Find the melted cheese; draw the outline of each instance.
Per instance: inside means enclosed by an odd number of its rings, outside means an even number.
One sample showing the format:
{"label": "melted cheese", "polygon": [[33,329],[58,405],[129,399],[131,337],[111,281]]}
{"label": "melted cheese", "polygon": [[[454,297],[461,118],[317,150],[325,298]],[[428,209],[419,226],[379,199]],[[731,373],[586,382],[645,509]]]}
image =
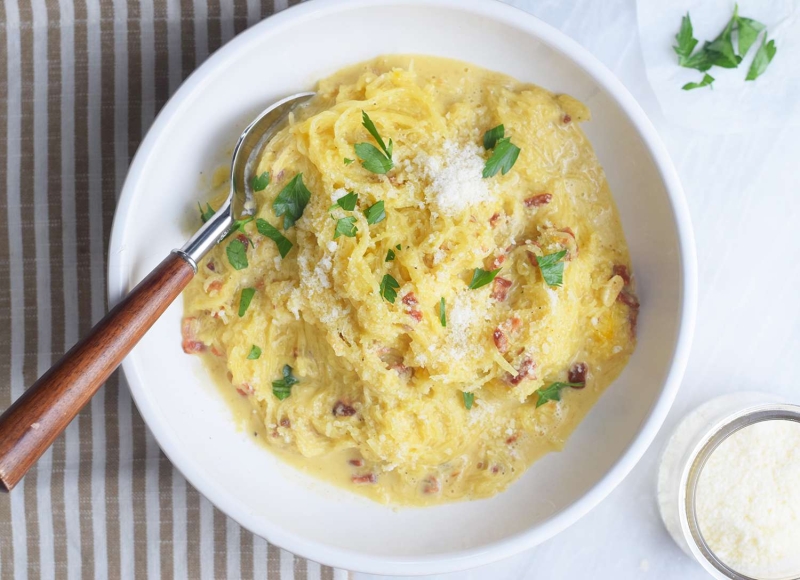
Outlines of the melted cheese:
{"label": "melted cheese", "polygon": [[[273,242],[247,225],[249,267],[236,271],[227,261],[224,242],[208,256],[185,294],[186,329],[205,349],[210,366],[225,379],[223,388],[248,409],[244,423],[266,445],[305,470],[387,503],[416,505],[490,496],[503,489],[544,453],[562,448],[569,434],[625,364],[633,348],[632,308],[616,299],[624,285],[614,266],[629,266],[628,251],[604,174],[578,122],[589,119],[589,111],[575,99],[459,62],[432,57],[384,57],[342,70],[319,83],[318,96],[294,115],[263,151],[257,172],[269,171],[272,179],[267,189],[256,193],[259,217],[282,229],[271,204],[288,181],[301,171],[312,198],[295,226],[284,232],[295,246],[282,261]],[[394,140],[393,169],[383,176],[366,171],[355,158],[354,143],[375,143],[361,123],[361,110],[367,111],[385,140]],[[521,152],[511,172],[485,179],[480,175],[489,153],[482,148],[483,132],[501,123]],[[587,387],[562,391],[562,400],[535,407],[538,389],[567,378],[568,369],[578,361],[589,365]],[[568,250],[562,288],[545,284],[534,257]],[[496,282],[474,290],[467,288],[475,268],[492,269],[503,263],[499,276],[511,283],[504,298]],[[299,381],[284,401],[274,396],[271,384],[289,363]],[[378,286],[386,273],[401,284],[394,305],[381,297]],[[355,216],[357,236],[333,238],[337,218]],[[330,204],[350,190],[359,194],[356,211],[330,210]],[[378,224],[368,225],[362,210],[383,199],[387,218]],[[257,289],[245,316],[238,317],[239,297],[243,288]],[[466,410],[461,392],[475,393],[474,407]],[[538,205],[524,200],[550,193],[549,203]],[[447,327],[440,324],[439,302],[446,301]],[[255,344],[263,350],[258,360],[246,358]],[[396,259],[384,261],[391,248]]]}

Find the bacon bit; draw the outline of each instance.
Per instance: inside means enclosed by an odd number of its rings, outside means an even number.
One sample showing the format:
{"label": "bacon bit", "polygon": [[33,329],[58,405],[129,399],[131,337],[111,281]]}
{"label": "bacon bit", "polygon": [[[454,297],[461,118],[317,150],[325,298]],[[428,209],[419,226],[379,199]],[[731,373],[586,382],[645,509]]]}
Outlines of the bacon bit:
{"label": "bacon bit", "polygon": [[[250,394],[245,388],[237,387],[236,388],[237,393],[244,397],[246,397]],[[252,393],[252,388],[251,391]]]}
{"label": "bacon bit", "polygon": [[489,222],[490,226],[494,228],[496,225],[500,217],[500,213],[495,213],[490,217]]}
{"label": "bacon bit", "polygon": [[356,414],[355,408],[339,400],[334,406],[332,411],[334,416],[343,417],[341,416],[347,417],[352,416]]}
{"label": "bacon bit", "polygon": [[215,264],[213,260],[209,260],[206,264],[206,268],[212,272],[216,272],[216,268]]}
{"label": "bacon bit", "polygon": [[586,384],[588,369],[587,363],[579,362],[572,365],[568,372],[568,382],[573,383],[580,383],[581,386],[572,388],[584,388]]}
{"label": "bacon bit", "polygon": [[552,199],[552,194],[548,193],[540,194],[525,199],[524,202],[525,207],[537,207],[548,204]]}
{"label": "bacon bit", "polygon": [[493,270],[498,269],[502,266],[506,259],[506,254],[501,254],[495,257],[489,267],[489,270]]}
{"label": "bacon bit", "polygon": [[515,316],[513,316],[502,323],[500,327],[507,332],[516,333],[521,328],[522,324],[521,319]]}
{"label": "bacon bit", "polygon": [[410,309],[406,311],[408,315],[412,317],[415,321],[419,322],[422,320],[423,316],[421,311],[414,309]]}
{"label": "bacon bit", "polygon": [[505,442],[507,445],[511,445],[516,442],[519,438],[519,433],[514,433],[514,434],[507,438]]}
{"label": "bacon bit", "polygon": [[220,357],[224,356],[224,351],[221,350],[216,347],[216,345],[212,345],[210,349],[212,353],[213,354],[218,357]]}
{"label": "bacon bit", "polygon": [[404,363],[397,363],[391,364],[388,368],[395,370],[399,376],[407,381],[413,377],[414,373],[414,369],[403,364]]}
{"label": "bacon bit", "polygon": [[613,266],[613,274],[621,277],[623,281],[625,286],[627,286],[630,284],[631,280],[630,274],[628,268],[624,265],[618,264]]}
{"label": "bacon bit", "polygon": [[282,180],[285,174],[285,169],[281,169],[274,178],[276,182],[278,182]]}
{"label": "bacon bit", "polygon": [[361,459],[356,459],[351,459],[348,461],[349,465],[356,467],[361,467],[364,465],[364,461]]}
{"label": "bacon bit", "polygon": [[419,303],[418,302],[413,292],[408,292],[402,299],[402,303],[406,305],[411,307],[415,306]]}
{"label": "bacon bit", "polygon": [[530,251],[526,251],[529,263],[535,268],[537,269],[539,268],[536,254]]}
{"label": "bacon bit", "polygon": [[502,302],[506,300],[509,290],[512,284],[513,283],[509,280],[498,276],[494,279],[493,284],[492,292],[490,296],[498,302]]}
{"label": "bacon bit", "polygon": [[236,237],[236,239],[240,241],[244,246],[245,249],[249,248],[248,247],[249,241],[246,235],[239,233]]}
{"label": "bacon bit", "polygon": [[287,418],[282,418],[279,423],[280,426],[286,428],[291,428],[291,423],[289,419]]}
{"label": "bacon bit", "polygon": [[477,469],[483,469],[484,467],[484,463],[482,462],[478,462],[476,466]]}
{"label": "bacon bit", "polygon": [[[296,347],[294,347],[291,354],[292,358],[296,359],[298,356],[298,348]],[[340,334],[341,336],[341,333]]]}
{"label": "bacon bit", "polygon": [[509,373],[507,381],[514,386],[518,385],[525,379],[534,377],[534,370],[536,366],[534,362],[530,358],[526,357],[521,363],[516,376],[511,376]]}
{"label": "bacon bit", "polygon": [[422,490],[424,494],[434,494],[439,492],[440,490],[438,479],[434,476],[428,476],[424,481]]}
{"label": "bacon bit", "polygon": [[203,352],[207,349],[206,345],[197,339],[196,334],[199,323],[196,317],[184,318],[182,325],[182,335],[183,339],[182,344],[183,349],[186,354],[195,354]]}
{"label": "bacon bit", "polygon": [[567,114],[566,113],[563,117],[563,123],[567,124],[571,122],[571,116]]}
{"label": "bacon bit", "polygon": [[622,303],[629,307],[629,318],[631,329],[631,336],[635,338],[636,337],[638,318],[640,304],[637,298],[632,294],[623,290],[617,297],[617,301]]}
{"label": "bacon bit", "polygon": [[497,349],[501,354],[505,354],[508,350],[509,345],[508,340],[505,334],[498,328],[496,328],[493,333],[493,337],[494,343]]}
{"label": "bacon bit", "polygon": [[497,464],[496,464],[492,466],[491,471],[494,474],[496,474],[500,472],[501,468],[501,466]]}
{"label": "bacon bit", "polygon": [[450,477],[454,479],[458,477],[461,473],[461,471],[455,471],[450,474]]}
{"label": "bacon bit", "polygon": [[210,294],[218,292],[222,287],[223,285],[223,281],[221,280],[215,280],[208,284],[208,286],[206,292]]}
{"label": "bacon bit", "polygon": [[367,474],[359,476],[353,476],[351,479],[352,482],[356,484],[373,484],[377,483],[377,475],[373,473],[369,473],[371,474]]}

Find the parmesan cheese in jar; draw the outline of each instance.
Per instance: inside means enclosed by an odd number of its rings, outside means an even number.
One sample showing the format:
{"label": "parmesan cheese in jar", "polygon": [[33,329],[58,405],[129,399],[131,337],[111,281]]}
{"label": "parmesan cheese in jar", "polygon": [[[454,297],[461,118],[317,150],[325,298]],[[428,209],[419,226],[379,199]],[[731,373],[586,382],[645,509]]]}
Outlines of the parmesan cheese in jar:
{"label": "parmesan cheese in jar", "polygon": [[800,572],[800,423],[783,420],[770,420],[748,426],[727,437],[711,454],[699,475],[695,498],[696,519],[700,530],[708,546],[720,560],[737,572],[757,579],[772,579],[794,577]]}

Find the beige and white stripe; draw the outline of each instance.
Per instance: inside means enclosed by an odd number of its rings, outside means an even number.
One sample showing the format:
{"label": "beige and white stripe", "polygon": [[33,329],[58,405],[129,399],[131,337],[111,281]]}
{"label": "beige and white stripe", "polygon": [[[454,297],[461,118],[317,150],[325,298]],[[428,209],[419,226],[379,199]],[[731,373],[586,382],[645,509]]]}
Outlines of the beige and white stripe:
{"label": "beige and white stripe", "polygon": [[[5,408],[104,313],[106,249],[115,205],[131,156],[160,108],[193,69],[230,37],[270,14],[296,2],[282,0],[5,0],[0,7],[0,212],[6,219],[0,219],[0,349],[8,355],[0,358],[0,409]],[[115,374],[12,494],[0,497],[0,579],[54,578],[263,578],[286,580],[345,579],[346,573],[295,557],[250,534],[222,514],[186,482],[161,453],[134,407],[122,376]]]}

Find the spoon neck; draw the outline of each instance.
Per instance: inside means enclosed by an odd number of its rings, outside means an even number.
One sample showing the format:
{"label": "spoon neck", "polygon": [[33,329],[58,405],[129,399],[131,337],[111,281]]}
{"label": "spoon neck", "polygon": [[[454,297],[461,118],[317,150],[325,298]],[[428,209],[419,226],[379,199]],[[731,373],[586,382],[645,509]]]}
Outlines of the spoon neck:
{"label": "spoon neck", "polygon": [[174,252],[182,257],[197,271],[197,265],[208,252],[227,235],[233,223],[230,197],[182,247]]}

